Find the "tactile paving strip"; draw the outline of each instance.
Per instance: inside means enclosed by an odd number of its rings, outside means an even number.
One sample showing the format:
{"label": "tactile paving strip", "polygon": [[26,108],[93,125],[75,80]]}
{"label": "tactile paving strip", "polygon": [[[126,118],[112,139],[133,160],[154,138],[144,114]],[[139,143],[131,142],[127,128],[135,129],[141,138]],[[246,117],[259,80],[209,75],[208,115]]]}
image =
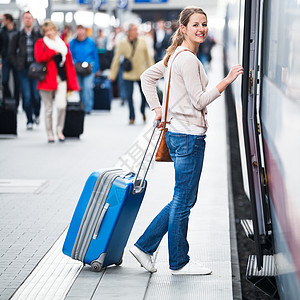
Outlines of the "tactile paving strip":
{"label": "tactile paving strip", "polygon": [[48,185],[46,180],[34,180],[14,179],[1,179],[0,182],[0,194],[23,193],[40,193],[42,190],[44,188]]}
{"label": "tactile paving strip", "polygon": [[62,252],[62,247],[67,231],[66,230],[36,267],[33,271],[16,292],[11,299],[14,300],[29,300],[34,299],[53,300],[64,299],[67,292],[74,281],[77,277],[83,266],[81,262],[76,261],[66,256]]}

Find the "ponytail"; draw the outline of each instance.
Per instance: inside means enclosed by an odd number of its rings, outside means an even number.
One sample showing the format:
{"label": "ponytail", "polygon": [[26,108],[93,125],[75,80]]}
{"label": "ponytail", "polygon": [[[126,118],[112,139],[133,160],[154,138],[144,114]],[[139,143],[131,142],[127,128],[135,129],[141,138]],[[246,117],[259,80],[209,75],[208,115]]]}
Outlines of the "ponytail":
{"label": "ponytail", "polygon": [[163,60],[166,67],[168,66],[168,62],[170,58],[171,55],[175,52],[176,48],[182,44],[184,39],[183,34],[181,31],[180,26],[174,33],[172,36],[172,44],[167,48],[165,56]]}

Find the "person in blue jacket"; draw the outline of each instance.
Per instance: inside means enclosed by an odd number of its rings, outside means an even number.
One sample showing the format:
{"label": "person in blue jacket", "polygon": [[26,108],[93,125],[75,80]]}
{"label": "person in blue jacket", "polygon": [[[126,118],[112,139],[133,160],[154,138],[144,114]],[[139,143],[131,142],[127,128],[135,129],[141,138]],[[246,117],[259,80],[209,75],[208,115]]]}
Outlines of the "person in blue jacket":
{"label": "person in blue jacket", "polygon": [[[94,103],[93,88],[93,83],[95,74],[99,72],[99,61],[97,47],[95,43],[92,39],[87,36],[87,29],[82,25],[77,25],[76,30],[76,37],[70,43],[70,50],[72,54],[77,74],[78,81],[80,90],[80,96],[85,105],[85,110],[86,114],[90,114],[93,108]],[[85,67],[86,71],[82,71]]]}

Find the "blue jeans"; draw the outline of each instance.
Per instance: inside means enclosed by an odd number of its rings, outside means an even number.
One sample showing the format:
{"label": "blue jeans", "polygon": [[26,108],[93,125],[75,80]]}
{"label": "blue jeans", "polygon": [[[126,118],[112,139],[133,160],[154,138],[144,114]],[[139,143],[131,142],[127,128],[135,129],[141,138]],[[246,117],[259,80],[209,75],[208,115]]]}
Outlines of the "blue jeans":
{"label": "blue jeans", "polygon": [[40,113],[41,101],[39,93],[37,89],[37,80],[32,79],[28,78],[28,68],[24,69],[26,70],[20,71],[19,72],[19,78],[21,86],[23,102],[23,106],[26,114],[27,120],[27,124],[29,123],[33,123],[33,115],[35,115],[35,117],[39,117]]}
{"label": "blue jeans", "polygon": [[[124,80],[124,84],[126,91],[126,98],[128,102],[129,108],[129,119],[135,120],[135,114],[133,100],[133,91],[134,83],[135,81],[128,80]],[[141,105],[140,110],[143,115],[145,113],[146,99],[142,91],[141,85],[141,81],[136,81],[139,85],[141,96]]]}
{"label": "blue jeans", "polygon": [[77,75],[80,91],[80,97],[83,102],[84,102],[85,106],[85,112],[89,113],[92,111],[94,104],[94,93],[93,89],[94,85],[94,73],[90,73],[92,74],[85,76],[81,76]]}
{"label": "blue jeans", "polygon": [[126,90],[123,77],[123,69],[121,65],[120,63],[120,65],[117,77],[117,82],[119,90],[119,97],[123,100],[125,100],[127,96],[126,97],[127,93],[126,95]]}
{"label": "blue jeans", "polygon": [[166,205],[154,219],[142,235],[135,244],[139,249],[148,254],[152,255],[157,249],[164,235],[168,232],[169,265],[171,270],[176,270],[181,268],[189,262],[188,250],[189,252],[189,245],[186,238],[187,234],[189,217],[191,208],[196,204],[199,182],[203,164],[205,145],[205,136],[190,135],[177,133],[167,132],[166,138],[171,157],[174,162],[175,174],[175,187],[172,201]]}

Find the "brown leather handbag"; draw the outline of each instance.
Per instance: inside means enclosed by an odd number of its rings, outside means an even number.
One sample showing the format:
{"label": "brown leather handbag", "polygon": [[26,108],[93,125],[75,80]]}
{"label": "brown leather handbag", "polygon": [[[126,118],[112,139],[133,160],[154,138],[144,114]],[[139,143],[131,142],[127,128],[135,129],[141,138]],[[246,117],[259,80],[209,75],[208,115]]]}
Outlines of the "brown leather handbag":
{"label": "brown leather handbag", "polygon": [[172,65],[177,55],[184,51],[191,51],[189,50],[185,49],[183,50],[178,52],[174,58],[170,67],[169,77],[168,84],[166,99],[165,115],[163,128],[161,130],[163,131],[160,143],[156,153],[155,160],[155,161],[162,162],[172,162],[172,161],[166,141],[166,133],[168,130],[168,128],[166,128],[167,115],[168,109],[169,99],[170,85],[171,75],[171,71]]}
{"label": "brown leather handbag", "polygon": [[168,129],[166,128],[162,128],[163,132],[159,146],[156,153],[155,160],[155,161],[162,162],[172,162],[172,160],[169,151],[166,141],[166,131],[168,131]]}

